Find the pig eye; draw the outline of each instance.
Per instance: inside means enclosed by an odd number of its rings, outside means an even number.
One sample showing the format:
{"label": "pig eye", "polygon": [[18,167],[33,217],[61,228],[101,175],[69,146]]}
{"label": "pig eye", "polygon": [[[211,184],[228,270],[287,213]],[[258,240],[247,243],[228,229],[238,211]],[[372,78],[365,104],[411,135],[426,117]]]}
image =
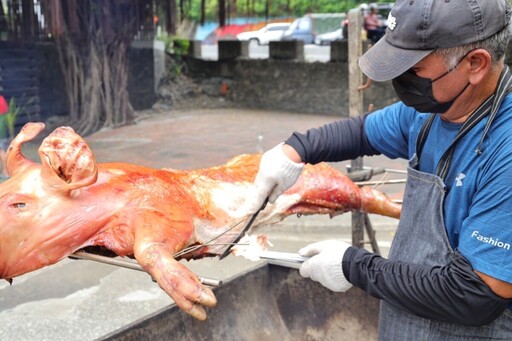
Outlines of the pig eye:
{"label": "pig eye", "polygon": [[12,207],[17,209],[24,208],[26,207],[26,203],[18,202],[20,203],[15,203],[11,204],[11,208]]}

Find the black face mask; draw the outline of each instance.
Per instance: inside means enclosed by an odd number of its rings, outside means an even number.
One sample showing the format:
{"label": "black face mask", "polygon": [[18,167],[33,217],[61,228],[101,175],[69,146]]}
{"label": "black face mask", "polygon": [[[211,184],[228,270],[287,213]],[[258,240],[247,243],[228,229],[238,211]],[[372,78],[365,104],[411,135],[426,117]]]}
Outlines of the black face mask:
{"label": "black face mask", "polygon": [[432,87],[433,82],[437,81],[455,69],[466,56],[467,54],[457,63],[457,65],[440,76],[433,80],[431,79],[418,76],[412,71],[408,71],[397,77],[392,82],[393,86],[400,100],[406,105],[415,108],[418,112],[427,113],[444,113],[449,110],[454,101],[466,90],[470,83],[469,81],[461,92],[450,101],[443,103],[438,102],[434,97]]}

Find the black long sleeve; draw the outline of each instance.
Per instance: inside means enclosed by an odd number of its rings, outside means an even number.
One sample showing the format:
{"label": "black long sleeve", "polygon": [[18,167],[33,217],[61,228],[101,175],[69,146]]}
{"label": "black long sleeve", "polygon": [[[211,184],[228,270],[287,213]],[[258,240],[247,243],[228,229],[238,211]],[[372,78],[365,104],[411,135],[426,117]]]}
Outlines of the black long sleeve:
{"label": "black long sleeve", "polygon": [[388,260],[362,249],[350,247],[344,255],[342,265],[344,274],[348,281],[376,298],[382,299],[394,306],[422,317],[437,320],[472,326],[480,326],[491,322],[502,314],[512,300],[499,297],[480,278],[473,270],[468,261],[458,251],[452,254],[450,263],[444,266],[427,266]]}
{"label": "black long sleeve", "polygon": [[354,159],[360,156],[368,156],[380,154],[370,145],[366,137],[364,127],[364,122],[367,115],[352,118],[348,118],[336,121],[318,128],[310,129],[304,134],[296,132],[284,142],[294,148],[301,157],[304,162],[315,164],[324,161],[341,161]]}

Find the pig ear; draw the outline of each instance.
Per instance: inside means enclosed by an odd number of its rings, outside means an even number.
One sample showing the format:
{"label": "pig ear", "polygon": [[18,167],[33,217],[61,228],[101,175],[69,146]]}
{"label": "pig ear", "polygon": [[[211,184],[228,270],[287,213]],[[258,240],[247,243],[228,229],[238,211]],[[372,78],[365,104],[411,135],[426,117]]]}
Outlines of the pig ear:
{"label": "pig ear", "polygon": [[89,185],[95,182],[97,178],[97,165],[94,156],[92,152],[84,140],[70,127],[59,127],[43,141],[39,149],[39,154],[42,161],[41,175],[44,181],[54,187],[65,190],[72,190]]}
{"label": "pig ear", "polygon": [[34,162],[23,156],[21,146],[26,142],[33,140],[45,127],[44,123],[26,123],[19,133],[13,140],[10,145],[6,153],[6,169],[9,176],[12,176],[26,167],[34,164]]}

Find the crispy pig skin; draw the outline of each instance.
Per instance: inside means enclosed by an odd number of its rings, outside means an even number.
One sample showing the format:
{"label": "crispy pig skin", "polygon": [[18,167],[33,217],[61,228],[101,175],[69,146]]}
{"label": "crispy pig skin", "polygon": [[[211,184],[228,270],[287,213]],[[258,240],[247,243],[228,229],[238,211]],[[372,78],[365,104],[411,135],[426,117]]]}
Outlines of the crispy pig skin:
{"label": "crispy pig skin", "polygon": [[[44,139],[39,149],[40,163],[33,162],[22,155],[21,148],[22,144],[35,138],[44,128],[43,123],[27,123],[13,141],[7,152],[6,165],[10,178],[0,185],[0,279],[10,279],[55,263],[76,251],[89,246],[101,246],[121,256],[133,256],[170,296],[182,310],[201,320],[206,318],[204,307],[212,307],[217,303],[212,291],[200,284],[198,277],[177,260],[219,255],[238,235],[250,216],[244,208],[255,189],[252,183],[258,170],[261,155],[239,155],[222,165],[205,169],[185,171],[169,169],[154,169],[126,163],[97,163],[92,152],[84,140],[69,127],[59,127]],[[325,164],[307,165],[298,182],[258,215],[253,227],[275,223],[292,214],[337,214],[356,209],[362,209],[367,212],[399,217],[401,208],[379,192],[362,190],[340,172]]]}

